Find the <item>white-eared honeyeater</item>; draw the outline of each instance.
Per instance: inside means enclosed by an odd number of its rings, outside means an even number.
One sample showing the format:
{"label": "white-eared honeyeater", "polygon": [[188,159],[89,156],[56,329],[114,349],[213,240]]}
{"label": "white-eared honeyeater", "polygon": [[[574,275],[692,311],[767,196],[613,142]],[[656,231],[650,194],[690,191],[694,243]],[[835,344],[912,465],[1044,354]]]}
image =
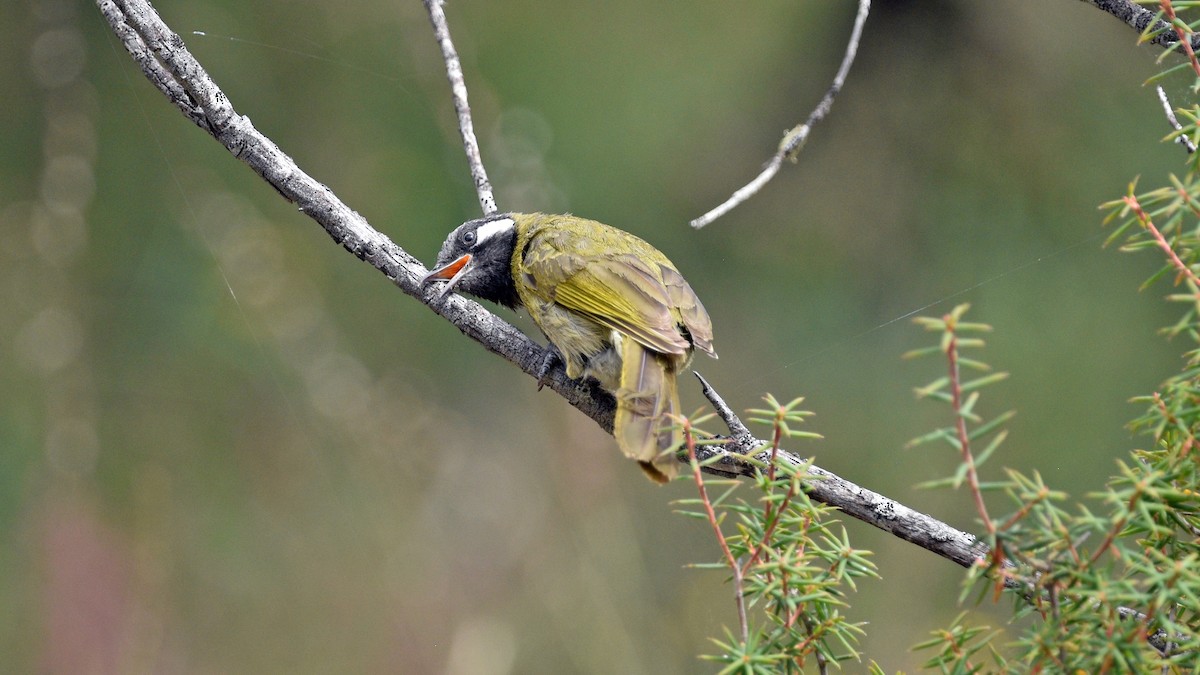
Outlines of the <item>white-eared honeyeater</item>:
{"label": "white-eared honeyeater", "polygon": [[635,459],[652,480],[663,483],[676,473],[677,461],[668,451],[679,445],[681,435],[674,427],[680,408],[676,376],[689,365],[695,349],[714,357],[710,317],[688,283],[665,255],[635,235],[601,223],[569,215],[506,213],[468,221],[451,232],[442,246],[435,267],[422,281],[447,280],[442,295],[454,289],[512,308],[524,307],[551,343],[542,375],[549,369],[556,348],[570,378],[592,377],[617,400],[614,435],[623,454]]}

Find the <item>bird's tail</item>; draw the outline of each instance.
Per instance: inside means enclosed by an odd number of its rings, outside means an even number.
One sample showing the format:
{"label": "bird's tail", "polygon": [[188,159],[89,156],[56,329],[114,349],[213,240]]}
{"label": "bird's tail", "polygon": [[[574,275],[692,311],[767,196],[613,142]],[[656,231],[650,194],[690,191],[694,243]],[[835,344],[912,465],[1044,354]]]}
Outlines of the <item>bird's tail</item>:
{"label": "bird's tail", "polygon": [[646,349],[634,339],[627,338],[621,341],[622,361],[619,390],[615,393],[617,408],[614,424],[614,435],[621,450],[626,456],[636,460],[649,478],[659,483],[666,483],[677,474],[678,463],[670,450],[680,444],[683,436],[676,426],[676,417],[679,413],[679,400],[675,367],[668,357]]}

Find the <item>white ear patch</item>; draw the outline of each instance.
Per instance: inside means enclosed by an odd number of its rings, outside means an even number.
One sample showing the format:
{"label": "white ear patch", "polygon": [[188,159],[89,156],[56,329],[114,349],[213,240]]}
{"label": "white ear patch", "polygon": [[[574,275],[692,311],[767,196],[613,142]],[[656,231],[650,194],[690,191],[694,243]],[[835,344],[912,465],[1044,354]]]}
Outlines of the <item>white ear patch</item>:
{"label": "white ear patch", "polygon": [[484,245],[484,243],[498,234],[510,232],[514,229],[515,223],[511,218],[501,218],[486,223],[478,228],[476,232],[476,246]]}

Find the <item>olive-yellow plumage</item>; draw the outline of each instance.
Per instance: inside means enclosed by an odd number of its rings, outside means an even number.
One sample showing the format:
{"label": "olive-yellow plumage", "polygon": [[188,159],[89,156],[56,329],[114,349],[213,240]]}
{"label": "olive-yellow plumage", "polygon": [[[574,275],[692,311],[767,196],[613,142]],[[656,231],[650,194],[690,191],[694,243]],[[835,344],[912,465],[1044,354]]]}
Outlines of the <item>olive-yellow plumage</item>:
{"label": "olive-yellow plumage", "polygon": [[449,235],[426,282],[436,279],[449,280],[444,292],[454,288],[510,307],[523,306],[561,356],[570,378],[592,377],[617,400],[614,435],[623,453],[636,460],[652,479],[663,483],[676,473],[677,462],[667,451],[679,445],[680,434],[672,429],[679,411],[677,376],[690,363],[694,349],[713,356],[711,320],[693,290],[666,256],[645,241],[627,232],[597,222],[568,215],[508,213],[466,222]]}

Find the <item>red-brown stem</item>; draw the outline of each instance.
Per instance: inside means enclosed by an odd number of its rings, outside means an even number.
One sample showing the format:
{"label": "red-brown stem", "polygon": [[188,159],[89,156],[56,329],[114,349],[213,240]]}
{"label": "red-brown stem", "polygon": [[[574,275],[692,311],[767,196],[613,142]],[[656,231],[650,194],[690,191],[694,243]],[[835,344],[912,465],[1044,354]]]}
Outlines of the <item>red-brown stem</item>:
{"label": "red-brown stem", "polygon": [[[1159,393],[1155,392],[1153,395],[1154,403],[1169,424],[1178,425],[1178,419],[1168,410]],[[1190,431],[1185,429],[1186,439],[1182,446],[1181,453],[1181,457],[1186,457],[1190,452],[1193,447],[1195,447],[1196,441]]]}
{"label": "red-brown stem", "polygon": [[[796,484],[794,476],[788,491],[777,512],[772,514],[772,503],[768,500],[764,508],[764,521],[766,525],[762,539],[751,552],[742,568],[743,576],[759,558],[762,551],[768,544],[779,519],[794,495]],[[777,419],[774,431],[768,477],[769,484],[773,486],[775,478],[776,463],[778,450],[781,442],[782,428],[782,422]]]}
{"label": "red-brown stem", "polygon": [[1200,208],[1197,207],[1195,198],[1184,189],[1177,189],[1176,191],[1181,200],[1186,204],[1191,212],[1195,215],[1200,216]]}
{"label": "red-brown stem", "polygon": [[1026,516],[1032,508],[1034,506],[1044,500],[1050,494],[1044,486],[1035,498],[1025,504],[998,528],[1002,531],[1007,530],[1012,527]]}
{"label": "red-brown stem", "polygon": [[797,606],[795,610],[790,614],[784,626],[789,629],[794,626],[796,622],[802,614],[804,605],[802,604]]}
{"label": "red-brown stem", "polygon": [[1071,554],[1075,563],[1077,564],[1081,563],[1081,558],[1073,540],[1071,540],[1069,531],[1061,530],[1067,545],[1067,549]]}
{"label": "red-brown stem", "polygon": [[[768,476],[769,482],[773,484],[776,472],[776,462],[781,441],[783,423],[781,418],[783,411],[777,409],[773,433],[772,447],[770,461],[768,468]],[[768,501],[768,508],[771,506]]]}
{"label": "red-brown stem", "polygon": [[[819,628],[813,626],[811,621],[806,616],[803,621],[808,638],[805,641],[806,644],[815,642],[824,627],[824,624]],[[819,649],[814,647],[813,654],[817,663],[819,672],[823,674],[828,672],[828,665],[824,656]]]}
{"label": "red-brown stem", "polygon": [[[810,646],[815,644],[822,630],[814,629],[811,622],[806,618],[803,622],[805,626],[807,637],[791,650],[796,654],[793,658],[799,667],[804,667],[804,660],[805,652]],[[819,672],[826,673],[828,665],[824,657],[819,650],[814,647],[812,652],[818,662]],[[791,620],[787,626],[790,629],[800,614],[799,609],[792,615]]]}
{"label": "red-brown stem", "polygon": [[1142,208],[1136,197],[1131,195],[1123,198],[1124,202],[1133,210],[1140,223],[1154,238],[1157,244],[1167,256],[1172,265],[1176,268],[1180,275],[1189,279],[1195,287],[1200,287],[1200,280],[1187,264],[1180,259],[1164,236],[1153,223],[1149,216]]}
{"label": "red-brown stem", "polygon": [[1171,0],[1160,0],[1160,4],[1163,10],[1180,41],[1188,57],[1195,72],[1200,76],[1200,63],[1191,45],[1188,34],[1176,22],[1176,15]]}
{"label": "red-brown stem", "polygon": [[702,473],[696,456],[695,441],[689,420],[683,419],[683,431],[695,482],[708,519],[732,573],[742,641],[745,644],[748,640],[748,622],[744,598],[743,573],[734,556],[722,531],[711,501],[708,496]]}
{"label": "red-brown stem", "polygon": [[[1106,535],[1105,539],[1097,549],[1090,560],[1093,565],[1107,549],[1109,549],[1115,538],[1124,527],[1128,520],[1128,516],[1123,516],[1115,522]],[[1130,497],[1126,510],[1130,511],[1134,508],[1142,493],[1141,487]],[[1113,549],[1115,555],[1120,556],[1118,549]]]}
{"label": "red-brown stem", "polygon": [[[789,615],[785,623],[785,628],[790,629],[801,614],[804,604],[800,603]],[[788,586],[788,576],[785,570],[782,576],[781,583],[783,596],[787,597],[789,591]],[[811,517],[806,514],[801,530],[806,533],[811,522]],[[805,546],[802,542],[795,553],[796,558],[803,558],[805,551]]]}
{"label": "red-brown stem", "polygon": [[[957,334],[952,332],[947,349],[949,364],[952,405],[956,418],[956,429],[963,461],[967,467],[967,480],[974,499],[977,510],[994,543],[997,527],[988,514],[981,490],[968,436],[965,417],[962,412],[962,394],[957,349]],[[1002,556],[998,545],[993,550],[993,554]],[[954,331],[951,317],[947,317],[947,321]]]}
{"label": "red-brown stem", "polygon": [[[965,657],[962,646],[952,634],[947,631],[943,631],[944,637],[946,637],[955,656],[961,659]],[[963,664],[967,673],[975,672],[974,668],[968,660]]]}
{"label": "red-brown stem", "polygon": [[766,547],[783,513],[789,505],[796,492],[796,487],[798,483],[797,479],[793,478],[788,490],[777,511],[774,518],[768,525],[764,533],[762,541],[754,551],[744,568],[745,572],[756,560],[760,555],[761,551]]}
{"label": "red-brown stem", "polygon": [[[790,630],[802,612],[805,603],[798,603],[795,609],[786,612],[787,616],[783,626]],[[781,581],[781,593],[785,599],[790,592],[788,581],[788,577],[785,572]]]}

